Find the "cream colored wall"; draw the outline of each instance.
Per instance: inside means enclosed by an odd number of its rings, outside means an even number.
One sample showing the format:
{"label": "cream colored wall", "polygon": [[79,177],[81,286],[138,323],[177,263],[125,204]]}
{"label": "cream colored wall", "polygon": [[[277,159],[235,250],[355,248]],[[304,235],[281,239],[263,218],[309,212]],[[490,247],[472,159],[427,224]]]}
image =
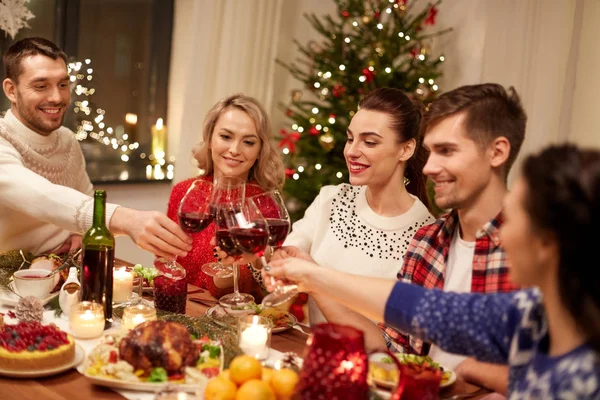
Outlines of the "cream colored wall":
{"label": "cream colored wall", "polygon": [[583,22],[581,34],[581,44],[579,50],[579,62],[577,66],[577,72],[569,140],[580,145],[600,148],[600,125],[599,121],[600,111],[600,43],[598,39],[600,35],[600,0],[584,0]]}

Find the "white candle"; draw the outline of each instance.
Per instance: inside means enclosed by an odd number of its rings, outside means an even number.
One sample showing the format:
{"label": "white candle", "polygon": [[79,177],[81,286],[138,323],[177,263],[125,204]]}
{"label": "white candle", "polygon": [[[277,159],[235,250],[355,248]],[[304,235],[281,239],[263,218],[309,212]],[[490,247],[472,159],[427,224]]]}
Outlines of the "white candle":
{"label": "white candle", "polygon": [[124,311],[122,319],[122,327],[124,331],[127,331],[133,329],[138,325],[144,322],[149,321],[156,320],[156,310],[143,304],[137,304],[139,305],[131,306],[127,307]]}
{"label": "white candle", "polygon": [[241,350],[246,354],[254,357],[258,359],[266,359],[268,356],[269,346],[268,348],[269,331],[271,327],[259,324],[258,316],[253,316],[252,324],[242,329],[240,335],[239,345]]}
{"label": "white candle", "polygon": [[118,303],[126,301],[131,297],[133,289],[133,275],[129,272],[124,268],[115,269],[113,275],[113,301]]}
{"label": "white candle", "polygon": [[70,317],[70,325],[71,333],[76,337],[82,339],[87,339],[100,337],[103,332],[105,324],[103,312],[97,313],[90,310],[86,310],[82,313],[72,313]]}

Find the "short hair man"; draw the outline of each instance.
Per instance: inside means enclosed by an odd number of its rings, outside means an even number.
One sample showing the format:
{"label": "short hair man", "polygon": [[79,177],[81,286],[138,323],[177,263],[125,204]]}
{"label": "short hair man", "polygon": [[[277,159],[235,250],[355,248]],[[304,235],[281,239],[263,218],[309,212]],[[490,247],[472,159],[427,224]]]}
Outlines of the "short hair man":
{"label": "short hair man", "polygon": [[[437,288],[449,291],[494,293],[515,290],[509,279],[509,265],[499,239],[499,228],[502,223],[502,201],[507,190],[507,176],[517,156],[524,139],[527,118],[518,95],[512,87],[507,90],[498,84],[481,84],[460,87],[442,95],[428,106],[422,125],[423,143],[430,153],[423,171],[434,184],[435,202],[439,208],[451,211],[435,222],[418,230],[407,251],[403,266],[398,275],[399,279],[429,288]],[[386,330],[394,341],[402,343],[405,351],[421,354],[428,352],[428,346],[417,340],[400,336],[396,331]],[[447,354],[435,347],[428,353],[437,361],[450,367],[457,365],[465,358]]]}
{"label": "short hair man", "polygon": [[[26,38],[13,44],[3,55],[6,78],[2,83],[4,92],[11,103],[11,108],[0,122],[0,219],[0,251],[14,249],[25,249],[34,253],[53,252],[77,246],[81,240],[80,235],[91,227],[93,208],[93,188],[85,169],[85,162],[79,145],[72,131],[62,125],[65,113],[70,103],[70,89],[66,54],[51,41],[41,38]],[[129,235],[140,247],[162,256],[183,255],[191,248],[191,240],[178,225],[159,212],[143,212],[108,203],[106,217],[107,225],[115,235]]]}

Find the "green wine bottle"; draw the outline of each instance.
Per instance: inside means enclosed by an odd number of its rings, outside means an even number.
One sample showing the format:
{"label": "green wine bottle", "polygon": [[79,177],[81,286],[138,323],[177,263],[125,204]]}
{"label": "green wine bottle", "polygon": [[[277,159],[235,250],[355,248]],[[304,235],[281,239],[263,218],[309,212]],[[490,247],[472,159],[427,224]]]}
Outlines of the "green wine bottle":
{"label": "green wine bottle", "polygon": [[82,301],[93,301],[104,305],[105,316],[105,329],[109,328],[112,324],[112,306],[114,254],[115,240],[105,223],[106,192],[103,190],[96,190],[94,196],[94,210],[92,227],[85,234],[82,241],[82,247],[83,251],[81,280],[82,288]]}

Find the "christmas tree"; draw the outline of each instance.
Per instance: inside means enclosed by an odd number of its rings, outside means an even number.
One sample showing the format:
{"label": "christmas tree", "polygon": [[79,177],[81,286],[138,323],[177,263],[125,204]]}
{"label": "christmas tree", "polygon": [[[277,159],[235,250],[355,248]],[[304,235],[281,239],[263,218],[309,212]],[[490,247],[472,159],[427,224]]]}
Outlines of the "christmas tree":
{"label": "christmas tree", "polygon": [[287,181],[285,187],[292,219],[299,218],[314,199],[323,185],[334,185],[348,181],[348,173],[343,153],[346,140],[346,128],[355,112],[360,99],[371,90],[380,87],[400,88],[412,98],[428,104],[440,90],[435,80],[441,76],[441,66],[445,56],[432,54],[431,39],[449,31],[430,31],[436,20],[439,3],[420,3],[416,0],[407,4],[407,0],[335,0],[339,14],[320,18],[313,14],[304,16],[322,36],[322,40],[304,45],[294,41],[304,57],[290,64],[277,61],[304,85],[305,91],[294,90],[290,103],[281,106],[290,120],[290,126],[280,130],[279,145],[285,157]]}

